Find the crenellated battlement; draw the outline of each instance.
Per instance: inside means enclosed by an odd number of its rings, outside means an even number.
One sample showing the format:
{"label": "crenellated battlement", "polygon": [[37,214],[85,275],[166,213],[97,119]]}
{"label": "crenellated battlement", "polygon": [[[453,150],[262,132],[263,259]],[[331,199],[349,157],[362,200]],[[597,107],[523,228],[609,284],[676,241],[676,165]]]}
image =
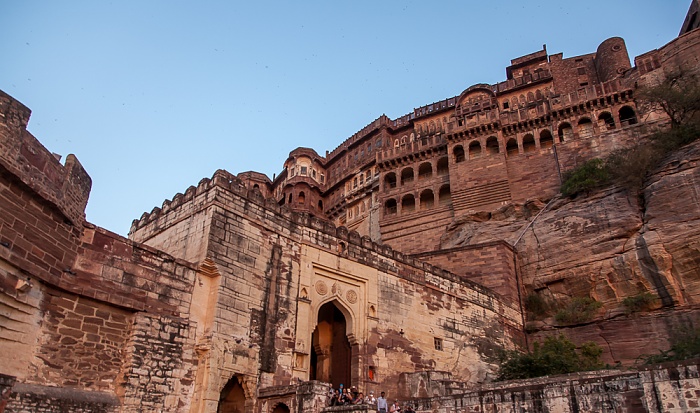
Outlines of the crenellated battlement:
{"label": "crenellated battlement", "polygon": [[[170,200],[165,200],[161,207],[156,207],[149,213],[144,213],[140,219],[133,221],[130,234],[138,230],[195,200],[196,197],[216,188],[222,189],[230,193],[247,205],[254,205],[258,208],[244,208],[235,210],[249,215],[252,220],[258,221],[264,218],[264,223],[273,221],[271,214],[282,220],[299,227],[308,228],[324,235],[324,239],[332,238],[327,247],[333,252],[352,260],[368,261],[370,256],[375,255],[389,261],[382,264],[374,260],[370,264],[385,267],[389,272],[415,280],[416,275],[436,288],[447,288],[446,284],[455,283],[500,302],[503,298],[491,290],[448,271],[396,250],[387,245],[375,242],[368,236],[362,236],[356,231],[350,231],[346,226],[336,226],[332,223],[306,213],[293,211],[286,206],[281,206],[272,198],[264,198],[259,190],[248,190],[239,178],[225,170],[217,170],[212,177],[202,179],[197,186],[190,186],[184,193],[178,193]],[[505,247],[512,250],[510,246],[504,243]],[[511,315],[512,320],[517,320]],[[398,268],[395,264],[401,264]]]}
{"label": "crenellated battlement", "polygon": [[373,131],[390,124],[390,119],[386,115],[382,115],[351,136],[326,155],[326,161],[329,162],[352,146],[357,142],[361,140]]}
{"label": "crenellated battlement", "polygon": [[4,92],[0,91],[0,166],[26,185],[42,198],[52,204],[75,226],[81,226],[85,220],[85,211],[92,183],[91,179],[76,157],[71,154],[67,156],[63,166],[59,161],[59,157],[51,153],[26,129],[31,113],[28,108]]}

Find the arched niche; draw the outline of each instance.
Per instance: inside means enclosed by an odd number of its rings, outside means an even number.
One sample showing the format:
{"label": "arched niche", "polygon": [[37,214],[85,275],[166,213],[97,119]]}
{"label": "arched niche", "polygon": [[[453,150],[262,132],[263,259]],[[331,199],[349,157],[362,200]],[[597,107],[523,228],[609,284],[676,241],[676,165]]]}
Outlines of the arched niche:
{"label": "arched niche", "polygon": [[358,346],[353,330],[354,320],[352,312],[335,297],[322,303],[315,309],[316,321],[311,337],[312,349],[311,347],[309,379],[330,383],[336,388],[341,384],[349,385],[357,380],[353,375],[353,358],[357,358]]}

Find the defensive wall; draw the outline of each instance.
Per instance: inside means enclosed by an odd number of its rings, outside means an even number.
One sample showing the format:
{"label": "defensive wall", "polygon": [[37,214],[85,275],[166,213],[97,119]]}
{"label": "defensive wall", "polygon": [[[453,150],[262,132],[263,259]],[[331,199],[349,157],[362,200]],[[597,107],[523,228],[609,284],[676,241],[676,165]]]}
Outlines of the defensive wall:
{"label": "defensive wall", "polygon": [[[48,179],[44,170],[64,172],[66,168],[22,127],[12,130],[3,124],[2,145],[18,149],[3,153],[2,195],[2,300],[11,328],[2,330],[2,374],[7,375],[6,411],[51,410],[51,402],[69,411],[208,411],[219,402],[222,389],[232,377],[240,377],[249,397],[248,407],[258,409],[257,390],[308,380],[311,337],[316,321],[308,323],[326,302],[336,303],[346,312],[352,359],[348,375],[358,386],[377,387],[396,380],[398,372],[435,368],[446,369],[461,357],[464,361],[454,375],[468,381],[484,381],[493,369],[491,358],[498,348],[511,348],[522,341],[522,319],[517,304],[501,302],[498,295],[485,288],[320,219],[281,207],[227,172],[221,170],[134,223],[131,236],[156,246],[125,239],[81,220],[78,228],[67,215],[85,205],[87,190],[78,206],[68,204],[40,186],[36,192],[27,183]],[[78,192],[89,179],[81,167],[76,182],[60,182],[63,192]],[[28,147],[42,170],[6,167],[26,164]],[[421,323],[405,323],[408,314],[420,314]],[[6,95],[7,107],[21,107]],[[468,358],[461,346],[469,342]]]}
{"label": "defensive wall", "polygon": [[136,411],[159,410],[167,405],[189,404],[187,388],[182,391],[181,384],[187,381],[194,364],[189,309],[195,269],[187,263],[84,222],[84,211],[90,187],[90,178],[72,154],[63,165],[25,130],[30,111],[3,92],[1,96],[0,151],[0,306],[3,321],[0,330],[0,371],[3,375],[0,411],[111,411]]}
{"label": "defensive wall", "polygon": [[[208,349],[210,367],[206,373],[210,386],[202,396],[203,403],[211,408],[218,402],[222,388],[235,376],[249,397],[254,397],[254,390],[287,385],[291,382],[310,380],[311,342],[322,305],[331,302],[343,309],[348,324],[346,333],[349,340],[350,364],[347,380],[364,390],[383,388],[394,391],[400,372],[430,369],[452,370],[456,380],[471,382],[486,380],[491,373],[497,350],[522,342],[522,319],[517,301],[504,300],[490,290],[347,230],[307,214],[293,212],[271,199],[264,199],[259,191],[247,189],[237,177],[220,170],[210,180],[206,179],[132,223],[131,239],[193,258],[191,251],[203,252],[197,245],[207,244],[207,248],[198,258],[211,267],[212,285],[208,312],[216,315],[202,329],[211,332],[196,346]],[[441,343],[437,350],[435,340]]]}

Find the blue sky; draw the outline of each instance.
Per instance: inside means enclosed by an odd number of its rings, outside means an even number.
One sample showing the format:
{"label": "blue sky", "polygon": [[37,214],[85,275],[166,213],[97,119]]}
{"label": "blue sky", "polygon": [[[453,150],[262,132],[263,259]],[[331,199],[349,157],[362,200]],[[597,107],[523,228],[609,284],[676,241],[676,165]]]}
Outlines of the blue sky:
{"label": "blue sky", "polygon": [[271,176],[280,171],[289,152],[297,146],[313,147],[321,156],[382,114],[396,119],[417,107],[457,95],[473,84],[503,81],[509,60],[541,49],[545,43],[550,54],[564,52],[564,58],[593,52],[606,37],[622,36],[632,57],[661,46],[677,36],[691,0],[521,1],[395,1],[162,1],[154,0],[72,1],[0,0],[0,24],[3,34],[0,44],[0,87],[34,111],[28,128],[52,153],[76,155],[94,181],[86,213],[88,221],[125,236],[133,219],[223,168],[233,173],[255,170]]}

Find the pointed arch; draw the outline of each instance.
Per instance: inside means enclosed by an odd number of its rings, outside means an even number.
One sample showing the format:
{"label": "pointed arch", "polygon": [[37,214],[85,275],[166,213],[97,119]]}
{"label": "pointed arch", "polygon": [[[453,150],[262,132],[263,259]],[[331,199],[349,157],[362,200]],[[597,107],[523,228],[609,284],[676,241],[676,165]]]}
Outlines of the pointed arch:
{"label": "pointed arch", "polygon": [[481,147],[481,143],[479,140],[475,140],[471,142],[470,142],[468,147],[469,155],[469,159],[472,159],[481,157],[482,148]]}
{"label": "pointed arch", "polygon": [[630,106],[626,106],[621,107],[618,113],[621,125],[625,126],[632,125],[637,123],[637,119],[635,110]]}
{"label": "pointed arch", "polygon": [[354,325],[356,316],[350,307],[348,307],[338,295],[330,295],[316,304],[313,308],[313,312],[316,316],[314,323],[311,327],[312,332],[317,327],[318,323],[318,311],[325,305],[331,303],[342,313],[346,321],[346,335],[354,335]]}
{"label": "pointed arch", "polygon": [[236,413],[246,411],[246,403],[251,397],[250,390],[246,391],[246,381],[241,375],[233,375],[226,383],[220,391],[217,413]]}
{"label": "pointed arch", "polygon": [[462,146],[458,145],[454,147],[453,152],[454,159],[455,163],[459,163],[464,161],[465,159],[465,152]]}
{"label": "pointed arch", "polygon": [[534,137],[532,133],[527,133],[523,138],[522,143],[523,151],[524,153],[528,153],[532,152],[536,150],[536,143]]}
{"label": "pointed arch", "polygon": [[491,154],[498,154],[500,151],[498,140],[496,136],[491,136],[487,138],[486,143],[486,148],[488,153]]}
{"label": "pointed arch", "polygon": [[275,404],[272,410],[272,413],[290,413],[290,409],[285,403],[281,402]]}
{"label": "pointed arch", "polygon": [[342,383],[350,383],[358,378],[353,375],[352,360],[357,354],[359,344],[353,331],[354,321],[353,313],[336,294],[336,287],[335,283],[331,289],[333,293],[328,299],[318,303],[314,308],[314,322],[309,339],[311,344],[310,363],[310,379],[328,382],[337,387]]}
{"label": "pointed arch", "polygon": [[548,129],[543,129],[540,133],[540,138],[539,136],[540,144],[540,148],[549,148],[553,146],[554,142],[553,137],[551,133]]}
{"label": "pointed arch", "polygon": [[566,122],[564,122],[560,124],[558,128],[558,132],[559,142],[565,142],[573,138],[573,129],[570,123]]}

